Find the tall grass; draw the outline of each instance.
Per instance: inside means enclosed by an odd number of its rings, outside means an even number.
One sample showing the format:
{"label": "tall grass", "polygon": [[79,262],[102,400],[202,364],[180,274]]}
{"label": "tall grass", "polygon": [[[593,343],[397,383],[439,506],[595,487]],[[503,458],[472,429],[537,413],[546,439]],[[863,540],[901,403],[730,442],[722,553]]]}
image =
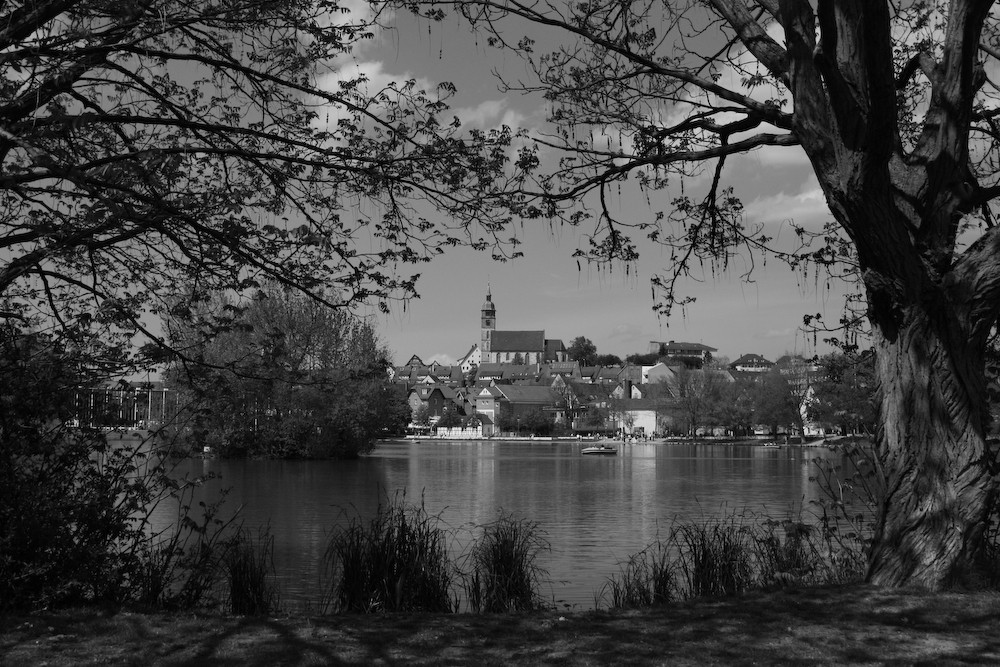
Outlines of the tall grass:
{"label": "tall grass", "polygon": [[702,523],[680,524],[674,534],[674,540],[679,550],[678,569],[684,585],[682,589],[686,597],[721,597],[745,592],[755,585],[752,530],[742,523],[741,518],[733,513],[720,518],[708,520]]}
{"label": "tall grass", "polygon": [[638,608],[664,605],[675,599],[678,594],[676,574],[676,564],[671,555],[671,543],[657,539],[644,549],[632,555],[620,567],[619,574],[608,579],[597,595],[595,606],[599,607],[602,600],[606,600],[613,608]]}
{"label": "tall grass", "polygon": [[471,611],[490,613],[534,610],[545,606],[540,591],[540,582],[547,572],[537,564],[538,555],[550,549],[550,545],[536,522],[516,518],[502,510],[499,517],[493,522],[480,527],[480,533],[473,543],[465,559],[468,569],[464,575],[466,596]]}
{"label": "tall grass", "polygon": [[731,596],[754,590],[767,590],[782,587],[861,581],[865,570],[858,568],[857,542],[847,536],[832,537],[822,519],[812,523],[794,519],[775,520],[765,516],[744,511],[724,514],[699,521],[673,523],[665,538],[659,537],[644,549],[628,557],[619,567],[619,573],[610,577],[596,595],[596,607],[605,604],[615,608],[634,608],[661,605],[676,599]]}
{"label": "tall grass", "polygon": [[366,524],[359,516],[352,517],[346,527],[333,531],[324,558],[330,581],[330,588],[323,604],[324,610],[355,612],[411,611],[452,612],[457,610],[457,602],[452,592],[454,568],[448,557],[446,546],[446,532],[439,525],[439,518],[428,515],[422,502],[419,506],[407,503],[404,493],[397,493],[380,503],[375,517]]}
{"label": "tall grass", "polygon": [[228,545],[222,560],[228,586],[228,605],[231,612],[238,615],[251,616],[263,616],[278,610],[279,596],[274,577],[273,554],[274,538],[268,528],[260,529],[255,536],[242,526]]}

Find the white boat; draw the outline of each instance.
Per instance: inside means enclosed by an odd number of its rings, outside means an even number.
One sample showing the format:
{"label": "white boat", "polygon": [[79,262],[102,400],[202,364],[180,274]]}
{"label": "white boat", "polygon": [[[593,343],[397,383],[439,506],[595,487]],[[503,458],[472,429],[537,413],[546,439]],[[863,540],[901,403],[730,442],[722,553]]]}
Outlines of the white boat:
{"label": "white boat", "polygon": [[582,448],[581,453],[585,455],[603,455],[612,456],[617,454],[617,449],[602,444],[598,446]]}

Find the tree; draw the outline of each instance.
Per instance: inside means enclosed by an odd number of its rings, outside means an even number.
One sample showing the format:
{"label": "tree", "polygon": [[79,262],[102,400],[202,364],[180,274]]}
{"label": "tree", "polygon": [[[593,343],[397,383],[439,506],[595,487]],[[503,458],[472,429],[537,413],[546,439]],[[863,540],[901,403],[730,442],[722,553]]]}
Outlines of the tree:
{"label": "tree", "polygon": [[621,366],[623,363],[619,356],[612,354],[597,354],[592,360],[594,366]]}
{"label": "tree", "polygon": [[875,362],[872,353],[847,354],[843,353],[834,353],[823,356],[818,362],[823,371],[822,379],[815,383],[813,396],[808,408],[810,418],[837,427],[846,433],[871,433],[876,417],[876,407],[874,403],[875,382],[874,377]]}
{"label": "tree", "polygon": [[667,409],[673,413],[676,423],[681,425],[685,434],[695,436],[700,427],[710,426],[725,383],[718,372],[699,370],[683,367],[678,370],[676,378],[670,387],[674,397]]}
{"label": "tree", "polygon": [[[446,227],[423,216],[435,207],[460,220],[487,214],[481,205],[504,161],[509,130],[461,135],[458,124],[443,118],[452,86],[424,92],[412,80],[369,91],[362,76],[338,73],[338,65],[352,49],[374,37],[371,22],[346,14],[331,0],[232,0],[210,3],[157,0],[123,3],[100,0],[45,0],[7,3],[0,10],[0,48],[3,52],[0,104],[0,202],[0,290],[5,318],[45,312],[65,329],[115,325],[126,339],[139,332],[162,344],[143,316],[183,308],[217,290],[246,291],[268,278],[343,307],[361,301],[378,302],[384,309],[392,299],[414,295],[414,276],[399,270],[454,242]],[[492,246],[486,239],[472,238],[466,241],[481,250]]]}
{"label": "tree", "polygon": [[413,423],[419,426],[428,427],[432,416],[430,410],[429,406],[425,404],[421,404],[414,412],[412,419]]}
{"label": "tree", "polygon": [[453,406],[445,406],[442,415],[436,423],[434,428],[446,428],[459,427],[463,425],[463,417],[459,414],[457,409]]}
{"label": "tree", "polygon": [[[165,321],[170,345],[195,363],[173,365],[167,374],[172,384],[192,394],[195,446],[211,445],[224,455],[295,457],[352,457],[371,450],[377,437],[397,427],[408,410],[404,396],[393,388],[387,376],[388,354],[368,321],[360,321],[341,310],[335,310],[305,296],[274,285],[267,285],[253,301],[240,306],[219,295],[200,318]],[[222,322],[225,312],[228,319],[225,332],[212,325],[205,331],[197,326],[201,321]]]}
{"label": "tree", "polygon": [[582,366],[590,366],[595,365],[595,359],[597,355],[597,349],[595,344],[588,339],[582,336],[577,336],[571,343],[567,350],[568,357],[572,360],[577,362]]}
{"label": "tree", "polygon": [[[534,195],[519,197],[515,211],[527,218],[563,218],[570,224],[596,221],[591,245],[577,254],[597,261],[634,259],[638,250],[631,233],[671,259],[667,272],[653,280],[662,313],[684,302],[679,281],[701,266],[726,267],[737,254],[768,249],[773,239],[747,220],[737,191],[726,181],[737,156],[757,148],[797,150],[807,158],[838,229],[834,243],[800,252],[777,249],[793,265],[809,260],[845,270],[862,281],[877,362],[879,420],[875,443],[884,479],[867,578],[876,585],[941,587],[975,576],[985,567],[985,533],[997,488],[996,455],[985,443],[984,354],[1000,311],[1000,226],[993,224],[1000,131],[996,126],[997,86],[987,74],[995,65],[1000,27],[992,0],[961,0],[896,3],[879,0],[694,0],[666,3],[597,2],[558,6],[491,0],[428,0],[414,4],[423,15],[441,19],[454,6],[495,46],[519,51],[535,77],[518,87],[544,95],[553,129],[538,133],[536,145],[542,148]],[[623,186],[631,196],[653,196],[657,190],[686,180],[684,190],[674,190],[669,207],[642,220],[618,220],[614,196]],[[565,34],[565,44],[539,54],[535,39],[543,30],[547,45]],[[582,200],[598,208],[592,219],[580,210]]]}
{"label": "tree", "polygon": [[656,353],[649,353],[643,354],[635,353],[633,354],[627,355],[626,360],[628,363],[636,365],[652,366],[658,363],[660,356]]}
{"label": "tree", "polygon": [[737,437],[749,435],[752,431],[754,419],[754,407],[755,397],[758,387],[753,381],[743,378],[737,378],[735,382],[723,384],[720,388],[719,400],[715,404],[712,416],[713,421],[728,428]]}
{"label": "tree", "polygon": [[768,425],[772,434],[776,433],[779,426],[788,426],[800,422],[798,403],[795,398],[787,380],[777,368],[773,368],[764,374],[753,397],[754,408],[753,419],[756,424]]}

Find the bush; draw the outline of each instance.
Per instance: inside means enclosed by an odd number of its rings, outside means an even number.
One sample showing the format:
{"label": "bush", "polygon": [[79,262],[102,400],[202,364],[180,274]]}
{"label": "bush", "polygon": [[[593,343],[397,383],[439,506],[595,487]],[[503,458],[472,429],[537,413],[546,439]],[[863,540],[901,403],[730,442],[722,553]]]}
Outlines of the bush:
{"label": "bush", "polygon": [[201,606],[213,606],[219,602],[216,594],[220,583],[222,559],[238,539],[242,529],[233,525],[236,517],[224,520],[218,517],[228,491],[224,490],[219,499],[212,503],[200,502],[201,514],[200,522],[193,517],[190,503],[194,490],[205,480],[200,479],[172,485],[171,491],[162,500],[168,497],[178,503],[177,521],[164,533],[144,535],[139,540],[140,557],[131,588],[132,599],[144,605],[169,609],[189,609]]}
{"label": "bush", "polygon": [[375,517],[365,524],[359,515],[350,518],[348,525],[332,533],[324,558],[330,581],[329,597],[323,604],[325,610],[369,613],[391,611],[455,612],[458,604],[452,594],[453,570],[445,545],[446,532],[438,526],[438,518],[429,516],[422,503],[418,506],[406,503],[405,494],[397,492],[392,498],[380,503]]}
{"label": "bush", "polygon": [[148,516],[157,503],[173,495],[183,504],[184,487],[173,480],[149,441],[121,440],[109,443],[105,433],[94,429],[68,426],[77,415],[76,399],[91,386],[77,350],[70,352],[44,335],[24,334],[9,326],[0,328],[0,570],[0,610],[30,610],[63,605],[96,604],[118,605],[129,601],[171,606],[202,604],[214,584],[215,557],[224,527],[215,517],[219,506],[206,507],[202,522],[193,520],[186,505],[178,516],[177,530],[168,537],[150,534]]}
{"label": "bush", "polygon": [[522,519],[516,519],[502,510],[497,520],[481,527],[481,534],[473,543],[465,560],[471,570],[465,574],[465,589],[470,608],[476,612],[504,612],[533,610],[543,607],[543,600],[539,593],[539,582],[545,571],[539,567],[536,561],[541,552],[549,550],[550,546],[536,523]]}

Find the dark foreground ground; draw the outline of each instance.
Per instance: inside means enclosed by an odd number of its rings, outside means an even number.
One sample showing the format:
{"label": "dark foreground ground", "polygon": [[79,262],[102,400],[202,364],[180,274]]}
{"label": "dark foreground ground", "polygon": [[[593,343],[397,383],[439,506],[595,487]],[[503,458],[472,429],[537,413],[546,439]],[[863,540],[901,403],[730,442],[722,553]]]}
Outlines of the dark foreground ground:
{"label": "dark foreground ground", "polygon": [[427,615],[413,614],[362,616],[243,618],[179,614],[141,614],[126,612],[110,615],[81,611],[0,618],[0,665],[393,665],[600,665],[617,664],[710,665],[759,664],[898,665],[1000,664],[1000,595],[991,592],[934,594],[880,590],[857,586],[749,595],[738,599],[682,603],[663,609],[644,611],[558,613],[546,611],[528,615]]}

